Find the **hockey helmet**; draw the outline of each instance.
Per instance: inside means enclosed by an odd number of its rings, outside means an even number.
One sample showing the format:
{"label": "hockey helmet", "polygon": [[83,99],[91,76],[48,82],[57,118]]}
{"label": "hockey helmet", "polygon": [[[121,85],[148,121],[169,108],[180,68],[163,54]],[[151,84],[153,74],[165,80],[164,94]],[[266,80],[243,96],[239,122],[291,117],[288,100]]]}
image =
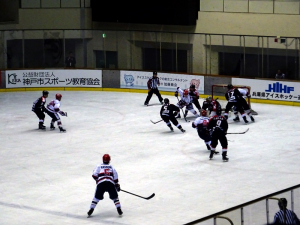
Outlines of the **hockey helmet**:
{"label": "hockey helmet", "polygon": [[212,97],[210,96],[209,95],[206,99],[206,101],[210,103],[212,101]]}
{"label": "hockey helmet", "polygon": [[183,95],[186,96],[190,93],[189,92],[186,88],[183,92]]}
{"label": "hockey helmet", "polygon": [[169,104],[169,99],[167,98],[165,98],[164,101],[165,104]]}
{"label": "hockey helmet", "polygon": [[57,93],[55,97],[56,97],[56,99],[60,101],[62,97],[62,95],[58,93]]}
{"label": "hockey helmet", "polygon": [[109,154],[104,154],[103,157],[103,163],[109,164],[107,163],[109,163],[111,159]]}
{"label": "hockey helmet", "polygon": [[216,115],[220,116],[222,114],[222,110],[219,106],[216,110]]}
{"label": "hockey helmet", "polygon": [[49,92],[45,90],[42,92],[43,96],[50,94],[49,93]]}
{"label": "hockey helmet", "polygon": [[207,116],[207,111],[206,110],[202,110],[201,112],[201,116]]}
{"label": "hockey helmet", "polygon": [[153,71],[153,75],[157,75],[157,71]]}
{"label": "hockey helmet", "polygon": [[195,88],[195,86],[196,85],[192,84],[191,83],[190,88]]}
{"label": "hockey helmet", "polygon": [[232,89],[233,87],[233,85],[232,84],[228,84],[227,87],[228,89]]}

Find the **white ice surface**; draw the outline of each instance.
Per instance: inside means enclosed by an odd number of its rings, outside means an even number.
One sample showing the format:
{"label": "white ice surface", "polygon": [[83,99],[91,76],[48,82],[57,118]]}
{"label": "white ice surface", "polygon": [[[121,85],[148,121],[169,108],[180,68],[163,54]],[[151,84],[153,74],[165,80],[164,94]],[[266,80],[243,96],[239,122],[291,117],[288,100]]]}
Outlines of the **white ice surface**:
{"label": "white ice surface", "polygon": [[[53,131],[49,130],[50,117],[46,116],[45,123],[47,131],[38,130],[38,119],[31,110],[32,102],[40,96],[41,92],[0,92],[0,171],[0,223],[5,225],[18,224],[38,225],[45,224],[83,225],[88,224],[147,225],[183,224],[288,187],[299,184],[299,138],[300,128],[298,107],[260,104],[251,104],[259,115],[255,116],[256,122],[246,125],[242,122],[236,123],[229,119],[229,132],[240,132],[250,128],[245,135],[228,135],[229,143],[228,155],[229,162],[223,163],[220,155],[211,160],[208,159],[209,154],[203,142],[188,122],[179,120],[186,132],[182,134],[177,128],[173,134],[163,122],[152,124],[150,120],[160,120],[159,111],[161,105],[143,106],[146,94],[114,92],[70,92],[62,92],[61,110],[68,112],[68,117],[62,117],[63,127],[67,129],[67,133],[60,133],[57,128]],[[109,153],[112,159],[111,163],[118,171],[121,188],[145,197],[155,192],[155,197],[148,201],[123,192],[118,193],[124,214],[119,217],[113,203],[106,192],[104,200],[99,202],[91,218],[85,218],[95,191],[95,183],[91,176],[93,168],[100,163],[104,153]],[[47,102],[53,99],[56,92],[51,90]],[[158,103],[158,98],[154,95],[149,103]],[[162,96],[170,98],[172,104],[178,100],[173,96]],[[216,147],[221,151],[221,146]]]}

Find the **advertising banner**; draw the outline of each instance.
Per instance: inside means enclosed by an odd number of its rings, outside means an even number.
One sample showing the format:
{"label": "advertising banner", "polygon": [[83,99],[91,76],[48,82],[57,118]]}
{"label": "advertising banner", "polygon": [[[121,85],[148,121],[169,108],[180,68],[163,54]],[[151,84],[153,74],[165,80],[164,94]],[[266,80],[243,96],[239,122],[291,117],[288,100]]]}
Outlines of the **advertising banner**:
{"label": "advertising banner", "polygon": [[[199,93],[200,94],[204,94],[204,76],[188,75],[179,74],[163,73],[158,72],[157,75],[160,80],[160,86],[157,88],[162,91],[173,91],[175,92],[177,87],[184,89],[189,88],[191,84],[194,84]],[[153,76],[152,72],[129,71],[120,71],[120,88],[143,89],[148,89],[147,84],[148,80]]]}
{"label": "advertising banner", "polygon": [[235,85],[246,85],[251,87],[251,98],[256,99],[266,99],[270,100],[289,101],[300,102],[300,83],[296,82],[287,82],[278,80],[272,81],[274,80],[262,80],[248,79],[236,78],[232,78],[232,84]]}
{"label": "advertising banner", "polygon": [[6,80],[6,88],[17,88],[40,87],[102,87],[102,70],[8,70],[5,72]]}

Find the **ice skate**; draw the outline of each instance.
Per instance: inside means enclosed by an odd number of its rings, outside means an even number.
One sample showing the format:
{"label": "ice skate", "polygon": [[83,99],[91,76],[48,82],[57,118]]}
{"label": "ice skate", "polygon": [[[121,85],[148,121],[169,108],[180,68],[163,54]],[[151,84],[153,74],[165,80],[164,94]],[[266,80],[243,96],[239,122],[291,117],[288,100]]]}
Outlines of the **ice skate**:
{"label": "ice skate", "polygon": [[170,131],[173,132],[174,132],[174,131],[173,127],[170,127]]}
{"label": "ice skate", "polygon": [[214,150],[211,150],[209,158],[210,160],[213,159],[213,154],[214,156],[215,152]]}
{"label": "ice skate", "polygon": [[222,154],[222,158],[224,162],[226,162],[230,159],[227,157],[227,152],[223,152]]}
{"label": "ice skate", "polygon": [[182,133],[186,132],[183,128],[179,130],[181,130],[181,132],[184,132]]}
{"label": "ice skate", "polygon": [[66,131],[63,127],[59,127],[60,132],[66,132]]}
{"label": "ice skate", "polygon": [[146,103],[145,101],[144,105],[147,106],[148,106],[149,103]]}
{"label": "ice skate", "polygon": [[237,117],[233,119],[233,121],[238,122],[240,122],[240,120],[238,116]]}
{"label": "ice skate", "polygon": [[124,214],[123,213],[121,209],[121,207],[117,207],[118,214],[120,215]]}
{"label": "ice skate", "polygon": [[91,216],[94,210],[95,209],[91,208],[90,209],[87,213],[88,216]]}
{"label": "ice skate", "polygon": [[244,115],[243,119],[246,124],[248,123],[248,121],[246,117]]}
{"label": "ice skate", "polygon": [[45,130],[47,128],[42,124],[44,123],[39,123],[39,129]]}
{"label": "ice skate", "polygon": [[255,118],[254,120],[253,116],[250,116],[251,121],[254,122],[255,122]]}
{"label": "ice skate", "polygon": [[56,128],[54,126],[51,122],[50,124],[50,129],[53,130]]}

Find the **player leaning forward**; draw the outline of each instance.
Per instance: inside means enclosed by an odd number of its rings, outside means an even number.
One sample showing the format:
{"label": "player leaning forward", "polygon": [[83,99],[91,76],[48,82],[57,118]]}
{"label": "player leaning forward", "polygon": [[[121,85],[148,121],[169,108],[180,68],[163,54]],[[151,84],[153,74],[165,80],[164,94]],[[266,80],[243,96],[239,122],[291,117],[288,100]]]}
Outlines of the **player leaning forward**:
{"label": "player leaning forward", "polygon": [[60,131],[64,132],[66,131],[62,126],[62,124],[59,116],[58,113],[63,116],[67,116],[67,113],[60,110],[60,103],[62,96],[61,94],[56,94],[56,99],[53,100],[47,105],[46,112],[52,119],[51,123],[50,124],[50,129],[55,129],[54,124],[57,120],[57,124],[59,127]]}
{"label": "player leaning forward", "polygon": [[120,189],[120,185],[118,183],[118,174],[117,172],[112,165],[109,164],[111,159],[109,155],[110,154],[104,154],[103,157],[103,163],[97,166],[93,171],[92,177],[95,179],[97,185],[96,188],[94,197],[91,204],[90,209],[87,213],[89,217],[93,212],[98,202],[104,198],[103,196],[105,192],[108,192],[110,198],[114,203],[117,209],[118,214],[122,216],[123,213],[121,209],[121,205],[119,200],[117,190],[119,193]]}

